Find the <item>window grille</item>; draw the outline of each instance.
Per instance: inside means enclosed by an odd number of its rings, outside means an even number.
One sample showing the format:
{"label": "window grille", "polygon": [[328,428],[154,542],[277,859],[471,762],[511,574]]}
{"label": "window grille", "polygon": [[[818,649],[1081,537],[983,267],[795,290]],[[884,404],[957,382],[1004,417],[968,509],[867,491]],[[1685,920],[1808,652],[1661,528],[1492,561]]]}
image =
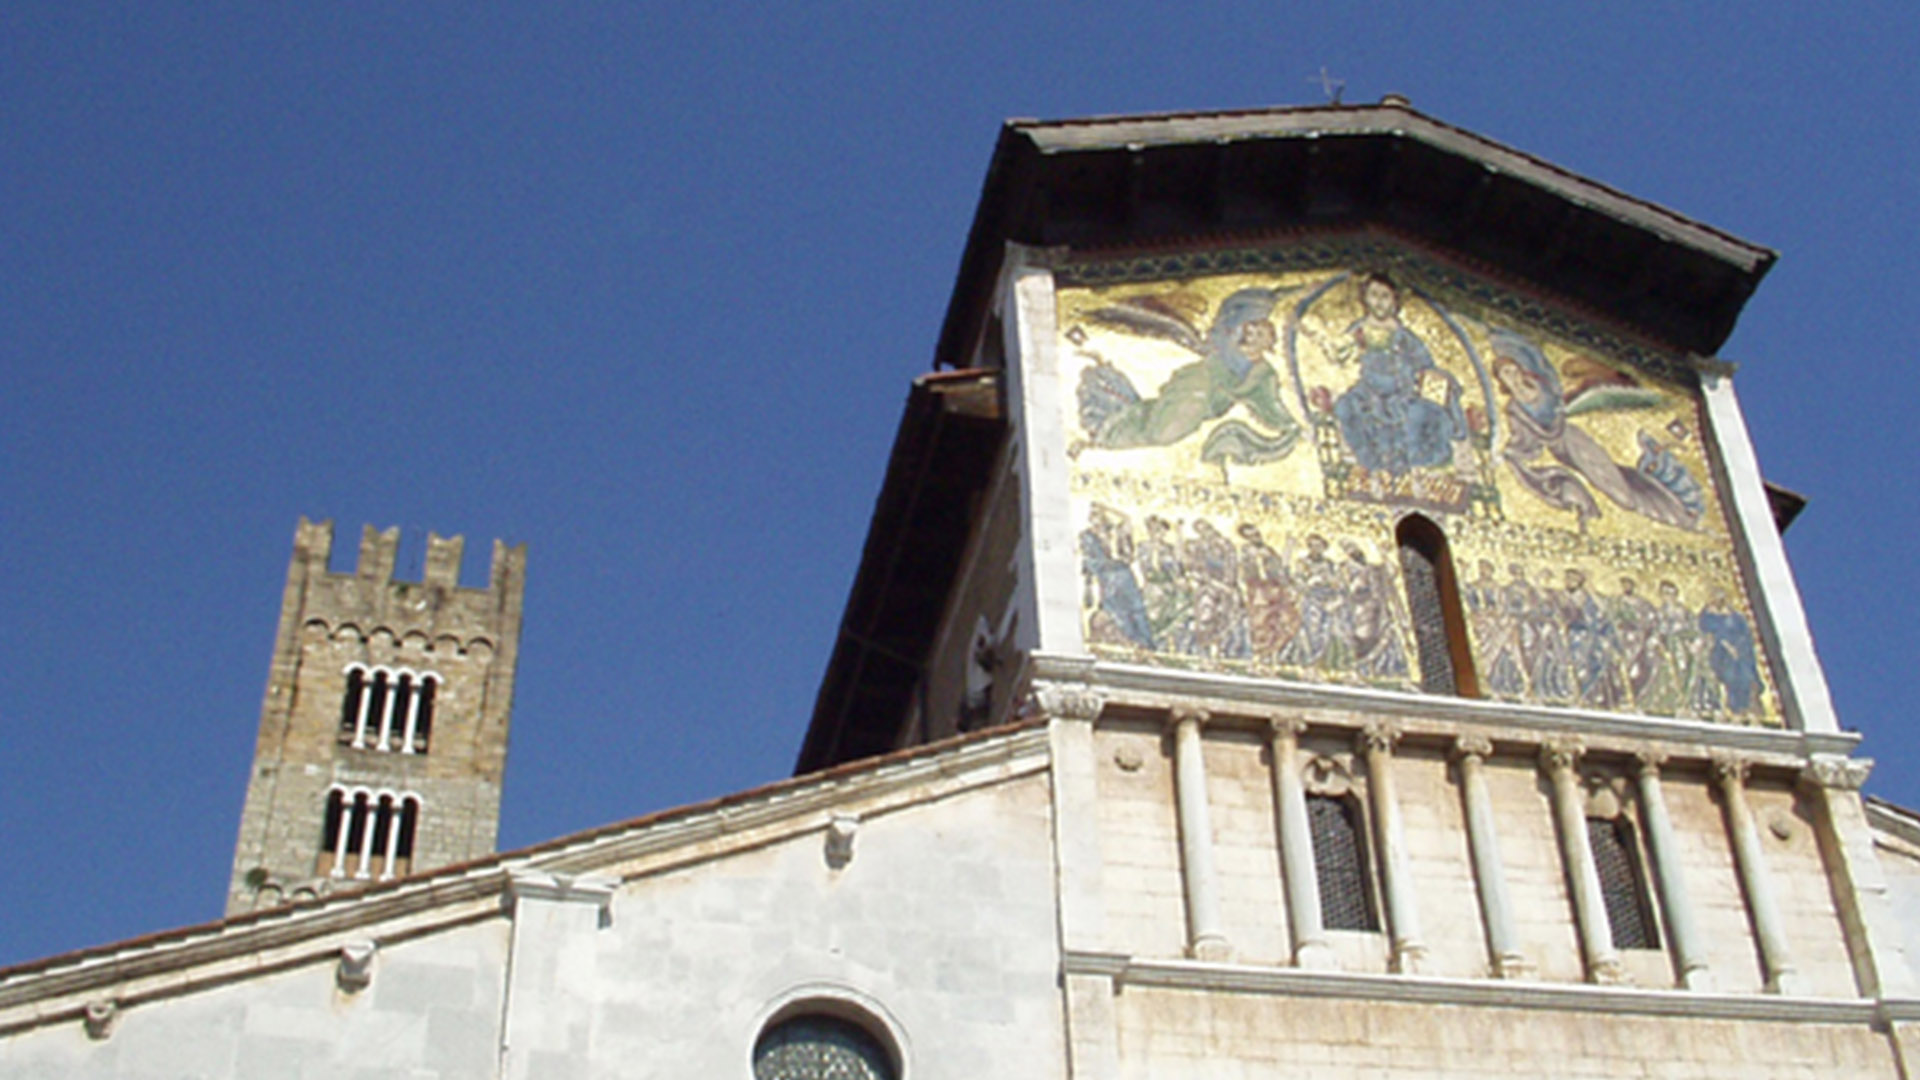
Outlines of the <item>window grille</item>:
{"label": "window grille", "polygon": [[1589,843],[1600,879],[1605,908],[1613,944],[1616,949],[1657,949],[1660,944],[1636,850],[1632,828],[1623,818],[1588,817],[1587,824]]}
{"label": "window grille", "polygon": [[888,1052],[868,1031],[853,1023],[833,1016],[805,1015],[780,1022],[765,1032],[756,1043],[753,1055],[753,1080],[894,1080],[897,1075]]}
{"label": "window grille", "polygon": [[1335,796],[1309,795],[1307,800],[1317,882],[1324,925],[1327,929],[1377,931],[1379,927],[1372,900],[1370,882],[1358,814],[1350,800]]}

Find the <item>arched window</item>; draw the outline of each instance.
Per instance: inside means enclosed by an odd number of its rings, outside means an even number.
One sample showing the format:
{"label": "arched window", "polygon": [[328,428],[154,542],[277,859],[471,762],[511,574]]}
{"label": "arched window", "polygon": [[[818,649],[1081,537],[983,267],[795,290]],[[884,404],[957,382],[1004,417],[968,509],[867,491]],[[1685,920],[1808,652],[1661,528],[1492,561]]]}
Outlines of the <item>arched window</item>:
{"label": "arched window", "polygon": [[876,1036],[860,1025],[838,1016],[807,1012],[784,1019],[768,1027],[757,1040],[753,1052],[753,1080],[896,1080],[898,1073],[893,1056]]}
{"label": "arched window", "polygon": [[1323,924],[1328,929],[1341,930],[1378,931],[1379,925],[1373,902],[1360,814],[1351,797],[1310,793],[1306,799]]}
{"label": "arched window", "polygon": [[1407,593],[1408,611],[1416,639],[1422,687],[1426,692],[1471,696],[1478,695],[1457,581],[1445,535],[1434,522],[1416,513],[1403,518],[1395,531],[1402,573]]}
{"label": "arched window", "polygon": [[339,734],[340,741],[361,749],[407,753],[425,753],[428,749],[440,676],[432,672],[417,672],[407,669],[367,668],[357,662],[346,670]]}
{"label": "arched window", "polygon": [[1591,817],[1587,818],[1588,839],[1600,881],[1612,942],[1616,949],[1651,949],[1660,947],[1659,936],[1642,871],[1632,826],[1622,817]]}
{"label": "arched window", "polygon": [[409,873],[421,803],[419,796],[411,793],[375,792],[362,788],[335,787],[329,791],[325,810],[321,848],[316,867],[317,876],[387,879]]}

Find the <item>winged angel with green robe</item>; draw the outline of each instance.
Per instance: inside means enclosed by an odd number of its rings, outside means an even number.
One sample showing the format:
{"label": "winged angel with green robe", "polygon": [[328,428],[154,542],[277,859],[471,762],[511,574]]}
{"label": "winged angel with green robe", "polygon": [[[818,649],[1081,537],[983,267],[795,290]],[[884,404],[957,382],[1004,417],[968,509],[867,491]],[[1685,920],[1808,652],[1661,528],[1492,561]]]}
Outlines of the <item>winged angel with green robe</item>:
{"label": "winged angel with green robe", "polygon": [[1093,320],[1133,334],[1171,341],[1200,356],[1197,361],[1177,368],[1154,396],[1143,398],[1124,372],[1100,357],[1082,372],[1077,388],[1079,416],[1089,446],[1110,449],[1169,446],[1195,434],[1204,423],[1221,418],[1239,404],[1259,426],[1235,417],[1217,425],[1207,435],[1201,451],[1202,460],[1225,468],[1227,463],[1253,464],[1285,458],[1299,439],[1300,427],[1281,400],[1278,376],[1267,358],[1278,338],[1270,316],[1280,296],[1272,289],[1246,288],[1223,299],[1203,339],[1192,320],[1204,310],[1204,303],[1189,293],[1180,292],[1132,297],[1090,313]]}

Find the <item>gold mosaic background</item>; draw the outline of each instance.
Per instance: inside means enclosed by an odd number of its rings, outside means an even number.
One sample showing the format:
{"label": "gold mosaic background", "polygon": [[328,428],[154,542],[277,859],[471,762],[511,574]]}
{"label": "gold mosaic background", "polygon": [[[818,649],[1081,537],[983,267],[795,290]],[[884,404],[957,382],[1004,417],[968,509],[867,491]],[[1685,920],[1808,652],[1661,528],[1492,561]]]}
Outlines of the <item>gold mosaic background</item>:
{"label": "gold mosaic background", "polygon": [[1634,367],[1608,354],[1599,333],[1553,333],[1513,318],[1486,288],[1469,298],[1401,258],[1385,273],[1357,264],[1060,289],[1056,300],[1071,394],[1067,423],[1087,641],[1097,655],[1158,664],[1417,690],[1420,666],[1394,537],[1399,519],[1417,511],[1441,526],[1451,547],[1480,693],[1491,698],[1778,726],[1779,702],[1759,648],[1724,513],[1704,452],[1699,397],[1672,361]]}

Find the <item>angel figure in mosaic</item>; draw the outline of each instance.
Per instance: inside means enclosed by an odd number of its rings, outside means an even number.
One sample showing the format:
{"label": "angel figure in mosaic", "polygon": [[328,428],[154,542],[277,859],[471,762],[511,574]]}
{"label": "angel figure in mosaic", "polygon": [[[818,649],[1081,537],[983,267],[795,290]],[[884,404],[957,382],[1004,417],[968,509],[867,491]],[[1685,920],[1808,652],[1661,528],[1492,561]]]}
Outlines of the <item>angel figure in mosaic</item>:
{"label": "angel figure in mosaic", "polygon": [[1498,327],[1490,329],[1494,380],[1507,398],[1508,436],[1502,455],[1515,477],[1550,505],[1573,512],[1582,528],[1602,512],[1588,485],[1621,507],[1655,521],[1682,528],[1694,528],[1704,510],[1704,497],[1697,481],[1668,449],[1643,432],[1640,458],[1633,467],[1616,462],[1590,433],[1570,421],[1584,413],[1642,408],[1658,403],[1661,395],[1628,376],[1580,358],[1569,361],[1567,376],[1575,383],[1570,391],[1538,345],[1518,334]]}
{"label": "angel figure in mosaic", "polygon": [[1298,441],[1300,427],[1282,400],[1279,378],[1268,358],[1278,339],[1270,317],[1279,294],[1270,289],[1247,287],[1222,300],[1204,336],[1195,321],[1204,311],[1204,300],[1182,291],[1126,298],[1090,313],[1092,320],[1129,333],[1170,341],[1194,353],[1199,359],[1176,369],[1153,396],[1143,396],[1124,372],[1101,358],[1082,371],[1077,388],[1078,413],[1088,446],[1110,449],[1170,446],[1241,405],[1258,426],[1236,417],[1217,424],[1207,435],[1201,451],[1202,460],[1215,465],[1260,463],[1283,459]]}

